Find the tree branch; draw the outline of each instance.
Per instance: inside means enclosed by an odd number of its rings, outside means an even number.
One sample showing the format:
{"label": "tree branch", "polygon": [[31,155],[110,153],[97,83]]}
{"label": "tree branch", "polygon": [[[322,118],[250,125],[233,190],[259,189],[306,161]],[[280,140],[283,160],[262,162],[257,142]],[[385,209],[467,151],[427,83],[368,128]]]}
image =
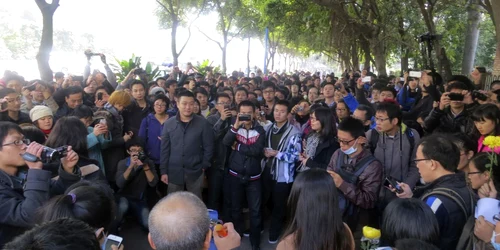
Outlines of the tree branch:
{"label": "tree branch", "polygon": [[223,49],[223,48],[220,42],[217,41],[213,39],[206,34],[202,31],[200,31],[202,30],[198,28],[200,27],[197,27],[198,31],[203,34],[206,38],[212,41],[217,44],[220,48],[222,51]]}
{"label": "tree branch", "polygon": [[170,14],[170,15],[174,14],[169,10],[169,8],[163,4],[160,0],[156,0],[157,3],[164,8],[164,10]]}

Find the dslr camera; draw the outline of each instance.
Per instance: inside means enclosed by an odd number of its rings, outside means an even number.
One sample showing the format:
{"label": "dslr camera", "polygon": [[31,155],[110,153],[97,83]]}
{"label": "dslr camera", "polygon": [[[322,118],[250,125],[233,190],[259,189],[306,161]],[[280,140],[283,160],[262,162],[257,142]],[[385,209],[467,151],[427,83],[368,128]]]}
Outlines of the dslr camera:
{"label": "dslr camera", "polygon": [[146,72],[144,69],[140,68],[136,69],[134,71],[135,76],[136,75],[145,74]]}
{"label": "dslr camera", "polygon": [[147,158],[144,152],[139,152],[137,156],[140,161],[144,163]]}
{"label": "dslr camera", "polygon": [[68,146],[62,146],[54,149],[49,147],[44,147],[40,158],[42,162],[51,162],[59,160],[64,157],[67,156],[68,150]]}
{"label": "dslr camera", "polygon": [[100,56],[100,53],[95,53],[91,51],[93,50],[87,49],[89,50],[85,50],[84,53],[86,56],[90,58],[90,57],[95,56]]}

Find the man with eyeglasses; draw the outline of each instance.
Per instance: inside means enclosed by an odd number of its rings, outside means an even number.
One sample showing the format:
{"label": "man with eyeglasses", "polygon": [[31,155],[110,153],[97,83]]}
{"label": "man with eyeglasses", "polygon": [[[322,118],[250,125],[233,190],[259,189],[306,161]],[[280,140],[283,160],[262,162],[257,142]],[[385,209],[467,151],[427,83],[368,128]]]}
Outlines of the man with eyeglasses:
{"label": "man with eyeglasses", "polygon": [[[0,122],[0,212],[2,215],[0,218],[0,247],[25,231],[31,228],[35,225],[35,218],[37,209],[43,205],[53,195],[62,194],[68,186],[77,182],[81,179],[81,174],[79,168],[75,167],[79,159],[78,154],[68,147],[68,151],[67,156],[61,159],[61,165],[59,168],[59,177],[57,181],[51,179],[51,172],[42,169],[42,161],[30,162],[24,160],[21,154],[28,153],[40,158],[43,151],[44,146],[35,142],[31,143],[24,138],[23,132],[19,126],[10,122]],[[18,175],[18,169],[26,164],[29,169],[25,178]]]}
{"label": "man with eyeglasses", "polygon": [[[230,148],[224,145],[222,141],[225,135],[230,128],[232,115],[230,110],[231,102],[230,96],[223,92],[219,92],[217,96],[215,105],[217,112],[207,117],[207,120],[212,127],[215,137],[215,143],[213,159],[211,160],[212,166],[207,170],[208,184],[208,197],[207,206],[208,208],[220,211],[220,206],[221,194],[225,205],[227,205],[229,197],[226,194],[228,190],[223,187],[223,183],[224,176],[227,171],[227,165],[230,152]],[[226,210],[222,217],[229,216]]]}
{"label": "man with eyeglasses", "polygon": [[344,222],[348,225],[355,236],[360,234],[362,226],[374,224],[373,209],[375,207],[382,182],[382,165],[363,145],[366,141],[364,127],[361,121],[351,117],[348,117],[341,121],[338,127],[338,140],[340,144],[340,148],[332,156],[327,168],[334,181],[339,193],[339,203],[343,216]]}
{"label": "man with eyeglasses", "polygon": [[436,135],[424,137],[420,142],[417,148],[416,157],[414,161],[422,178],[426,185],[413,190],[407,183],[398,183],[399,187],[399,191],[392,189],[399,198],[406,198],[417,197],[424,201],[432,210],[436,216],[439,226],[440,237],[438,245],[439,249],[449,250],[462,249],[456,244],[458,243],[467,220],[474,212],[474,200],[473,195],[469,189],[463,173],[456,173],[460,158],[460,150],[451,139],[444,135]]}
{"label": "man with eyeglasses", "polygon": [[0,121],[7,121],[15,123],[19,125],[25,123],[31,123],[31,120],[28,114],[21,112],[21,104],[22,100],[20,95],[13,89],[10,88],[0,89],[0,102],[1,106],[0,111]]}

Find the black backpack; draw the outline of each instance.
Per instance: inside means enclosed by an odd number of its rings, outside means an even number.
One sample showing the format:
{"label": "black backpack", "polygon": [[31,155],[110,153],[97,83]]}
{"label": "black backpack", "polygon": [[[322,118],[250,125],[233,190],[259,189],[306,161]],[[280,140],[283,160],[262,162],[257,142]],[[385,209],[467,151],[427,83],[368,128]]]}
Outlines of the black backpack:
{"label": "black backpack", "polygon": [[457,244],[456,249],[459,250],[468,250],[473,249],[474,243],[474,233],[475,219],[473,211],[475,206],[474,199],[472,195],[469,190],[470,200],[470,212],[468,212],[466,203],[462,197],[455,191],[451,189],[445,188],[436,188],[421,197],[421,201],[428,197],[436,194],[448,197],[458,205],[464,214],[466,222],[463,228],[462,233]]}

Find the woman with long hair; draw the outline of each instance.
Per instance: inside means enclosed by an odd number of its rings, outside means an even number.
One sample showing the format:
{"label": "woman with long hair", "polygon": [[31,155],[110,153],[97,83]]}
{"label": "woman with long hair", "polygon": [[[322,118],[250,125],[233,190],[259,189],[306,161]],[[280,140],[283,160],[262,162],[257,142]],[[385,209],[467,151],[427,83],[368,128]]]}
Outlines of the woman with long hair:
{"label": "woman with long hair", "polygon": [[325,170],[319,169],[310,169],[298,175],[292,187],[287,206],[289,219],[289,223],[281,240],[277,247],[277,250],[290,250],[297,249],[320,250],[353,250],[355,246],[354,240],[351,232],[347,225],[342,222],[342,217],[337,198],[337,189],[332,178]]}
{"label": "woman with long hair", "polygon": [[[77,164],[80,168],[83,177],[88,180],[97,179],[104,179],[103,173],[99,169],[99,161],[89,158],[89,151],[87,145],[87,137],[88,131],[82,121],[76,117],[71,116],[67,117],[63,117],[58,120],[55,125],[45,144],[46,146],[55,149],[64,146],[72,146],[73,150],[80,156]],[[59,164],[56,161],[55,164]]]}
{"label": "woman with long hair", "polygon": [[[470,161],[468,165],[468,173],[467,173],[471,188],[478,191],[479,197],[488,197],[487,190],[489,188],[489,182],[492,182],[496,190],[500,190],[500,166],[497,164],[491,163],[490,158],[489,153],[481,152],[474,156]],[[491,164],[492,172],[485,166]],[[491,198],[500,198],[497,193],[496,197]],[[485,187],[482,189],[480,188]]]}
{"label": "woman with long hair", "polygon": [[311,127],[312,131],[306,137],[303,147],[303,153],[299,156],[301,163],[301,169],[316,168],[326,169],[334,152],[340,147],[336,139],[336,134],[337,134],[334,116],[330,108],[325,108],[321,107],[314,110],[314,112],[310,115]]}
{"label": "woman with long hair", "polygon": [[[492,152],[492,149],[482,143],[487,136],[500,136],[500,109],[496,105],[492,104],[484,104],[477,107],[472,114],[472,119],[474,123],[476,130],[480,136],[478,140],[478,152]],[[500,148],[495,148],[495,153],[500,154]]]}

